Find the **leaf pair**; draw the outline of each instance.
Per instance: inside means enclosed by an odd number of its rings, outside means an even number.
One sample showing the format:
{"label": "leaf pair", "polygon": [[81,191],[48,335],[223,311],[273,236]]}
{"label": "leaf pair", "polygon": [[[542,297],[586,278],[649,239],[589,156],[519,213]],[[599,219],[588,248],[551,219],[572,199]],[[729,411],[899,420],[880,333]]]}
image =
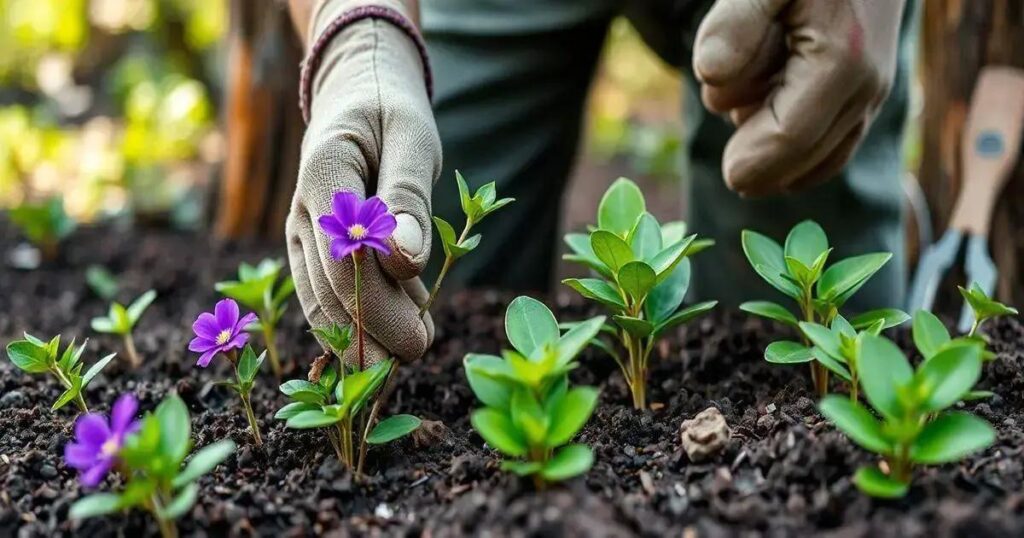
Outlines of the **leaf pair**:
{"label": "leaf pair", "polygon": [[60,335],[55,336],[50,341],[45,342],[25,332],[24,339],[11,342],[6,348],[9,359],[20,369],[31,374],[50,372],[64,386],[65,390],[52,406],[52,410],[56,410],[75,400],[82,412],[87,410],[81,394],[95,376],[108,364],[112,361],[116,354],[110,354],[102,358],[82,374],[84,365],[81,360],[87,341],[76,347],[74,339],[58,357]]}
{"label": "leaf pair", "polygon": [[146,309],[152,304],[156,297],[156,292],[150,289],[139,297],[127,307],[112,301],[107,317],[96,317],[91,320],[91,326],[94,331],[107,334],[126,335],[130,334]]}
{"label": "leaf pair", "polygon": [[[119,457],[122,464],[128,470],[124,491],[117,493],[98,493],[80,499],[70,508],[70,516],[75,519],[100,516],[135,507],[144,507],[152,511],[154,516],[161,520],[174,520],[187,513],[195,503],[199,493],[198,479],[210,472],[234,452],[237,445],[230,439],[218,441],[195,452],[185,465],[184,462],[192,447],[190,417],[186,405],[176,394],[163,399],[155,411],[143,417],[139,431],[127,437]],[[154,506],[151,500],[155,497],[161,499],[161,504]]]}
{"label": "leaf pair", "polygon": [[461,236],[457,234],[453,226],[442,218],[437,216],[433,217],[447,259],[453,261],[463,257],[478,246],[482,238],[481,234],[468,235],[473,226],[495,211],[513,202],[515,198],[507,198],[497,199],[496,185],[493,181],[480,187],[475,193],[471,195],[467,182],[458,170],[455,174],[458,187],[461,207],[466,220],[464,230]]}
{"label": "leaf pair", "polygon": [[979,284],[975,282],[967,289],[958,286],[959,291],[971,309],[974,317],[974,322],[971,331],[971,335],[974,335],[978,327],[985,321],[995,317],[1012,315],[1015,316],[1019,314],[1018,309],[1003,304],[988,297]]}
{"label": "leaf pair", "polygon": [[828,395],[820,404],[821,412],[856,443],[885,457],[892,468],[890,475],[884,475],[876,468],[861,469],[855,477],[855,483],[868,494],[886,497],[901,496],[907,492],[913,464],[939,464],[958,460],[971,453],[989,446],[995,439],[995,430],[983,420],[967,413],[945,411],[969,393],[981,374],[981,353],[978,346],[953,346],[940,351],[914,370],[905,356],[894,343],[880,336],[866,335],[860,338],[858,356],[861,386],[868,402],[881,417],[881,422],[866,408],[843,397]]}
{"label": "leaf pair", "polygon": [[284,264],[280,260],[264,259],[256,267],[243,262],[238,268],[238,280],[215,283],[215,289],[220,293],[239,302],[250,309],[260,312],[259,318],[261,323],[274,327],[285,311],[288,298],[294,293],[294,282],[291,276],[286,276],[278,285],[278,278]]}
{"label": "leaf pair", "polygon": [[327,326],[319,328],[314,328],[309,330],[341,361],[344,353],[350,345],[352,340],[352,328],[349,324],[343,326],[333,323]]}

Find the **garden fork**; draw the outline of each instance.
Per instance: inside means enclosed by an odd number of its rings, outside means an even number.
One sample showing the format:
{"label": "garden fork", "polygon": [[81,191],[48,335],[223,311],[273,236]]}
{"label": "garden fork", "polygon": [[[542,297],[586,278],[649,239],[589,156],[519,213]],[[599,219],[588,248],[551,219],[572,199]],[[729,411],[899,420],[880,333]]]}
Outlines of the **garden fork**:
{"label": "garden fork", "polygon": [[[974,281],[991,297],[997,279],[997,269],[988,251],[988,238],[994,205],[1016,162],[1020,150],[1022,125],[1024,121],[1024,70],[1006,67],[987,67],[982,70],[974,90],[962,140],[962,184],[948,229],[939,241],[925,249],[921,257],[912,286],[908,304],[909,312],[931,308],[944,273],[955,263],[965,235],[967,239],[965,266],[968,288]],[[968,331],[971,323],[970,305],[964,304],[959,323],[960,332]]]}

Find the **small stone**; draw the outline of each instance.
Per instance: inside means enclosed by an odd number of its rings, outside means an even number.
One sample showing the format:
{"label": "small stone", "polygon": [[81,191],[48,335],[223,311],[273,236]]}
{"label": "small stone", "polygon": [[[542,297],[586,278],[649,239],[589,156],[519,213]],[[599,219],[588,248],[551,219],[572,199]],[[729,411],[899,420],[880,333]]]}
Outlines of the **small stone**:
{"label": "small stone", "polygon": [[413,431],[411,435],[414,442],[417,447],[422,448],[441,445],[449,440],[451,435],[450,431],[442,421],[423,420],[419,428]]}
{"label": "small stone", "polygon": [[39,471],[40,476],[46,479],[51,479],[57,477],[58,473],[56,469],[53,465],[48,464],[44,464]]}
{"label": "small stone", "polygon": [[375,516],[381,519],[391,519],[394,514],[393,510],[385,503],[381,503],[377,505],[374,511]]}
{"label": "small stone", "polygon": [[5,393],[0,399],[0,408],[23,407],[27,402],[27,400],[23,393],[15,390]]}
{"label": "small stone", "polygon": [[698,414],[693,418],[685,421],[680,425],[680,435],[682,446],[691,461],[696,463],[706,460],[720,451],[726,446],[731,432],[721,412],[717,408],[711,407]]}

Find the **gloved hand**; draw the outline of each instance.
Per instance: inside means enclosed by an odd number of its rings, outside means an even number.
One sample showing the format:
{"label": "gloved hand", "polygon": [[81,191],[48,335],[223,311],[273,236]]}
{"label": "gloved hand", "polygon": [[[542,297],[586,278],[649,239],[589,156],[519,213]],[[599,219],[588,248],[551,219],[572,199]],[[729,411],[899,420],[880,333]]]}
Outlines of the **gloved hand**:
{"label": "gloved hand", "polygon": [[[424,81],[425,67],[412,38],[389,21],[365,18],[346,27],[330,41],[312,81],[309,125],[303,139],[298,183],[286,225],[289,258],[299,300],[310,324],[317,328],[331,323],[351,324],[355,305],[352,259],[334,260],[329,251],[329,239],[318,226],[317,218],[331,212],[331,196],[338,191],[351,191],[364,197],[378,195],[396,217],[397,227],[390,241],[392,253],[385,257],[370,251],[361,264],[361,293],[368,365],[391,356],[407,361],[419,358],[433,340],[433,324],[428,313],[422,320],[417,313],[428,294],[418,276],[429,258],[431,243],[431,189],[441,170],[441,146]],[[362,5],[385,5],[410,17],[399,0],[330,0],[320,3],[312,19],[309,42],[314,44],[336,17]],[[345,355],[349,363],[356,362],[354,343]]]}
{"label": "gloved hand", "polygon": [[899,28],[905,0],[718,0],[701,24],[695,44],[693,61],[695,74],[702,83],[702,100],[712,112],[728,113],[738,128],[726,146],[723,158],[723,174],[729,187],[744,195],[764,195],[800,189],[817,183],[837,174],[853,154],[889,91],[895,75]]}

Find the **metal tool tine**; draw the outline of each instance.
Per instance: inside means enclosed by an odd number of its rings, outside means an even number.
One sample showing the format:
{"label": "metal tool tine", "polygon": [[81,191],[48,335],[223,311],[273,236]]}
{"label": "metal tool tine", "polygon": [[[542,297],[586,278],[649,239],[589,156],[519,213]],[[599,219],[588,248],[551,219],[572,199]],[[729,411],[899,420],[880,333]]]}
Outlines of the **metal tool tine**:
{"label": "metal tool tine", "polygon": [[[992,297],[997,279],[997,269],[988,251],[987,238],[982,236],[971,235],[967,243],[965,266],[967,280],[964,285],[965,288],[970,288],[972,284],[976,284],[984,291],[987,296]],[[961,333],[969,331],[972,323],[973,315],[970,305],[965,301],[961,313],[958,328]]]}
{"label": "metal tool tine", "polygon": [[962,234],[959,230],[951,228],[945,232],[940,240],[926,249],[921,256],[913,282],[907,305],[908,310],[911,314],[921,309],[930,310],[934,303],[938,287],[944,275],[956,260],[962,238]]}

